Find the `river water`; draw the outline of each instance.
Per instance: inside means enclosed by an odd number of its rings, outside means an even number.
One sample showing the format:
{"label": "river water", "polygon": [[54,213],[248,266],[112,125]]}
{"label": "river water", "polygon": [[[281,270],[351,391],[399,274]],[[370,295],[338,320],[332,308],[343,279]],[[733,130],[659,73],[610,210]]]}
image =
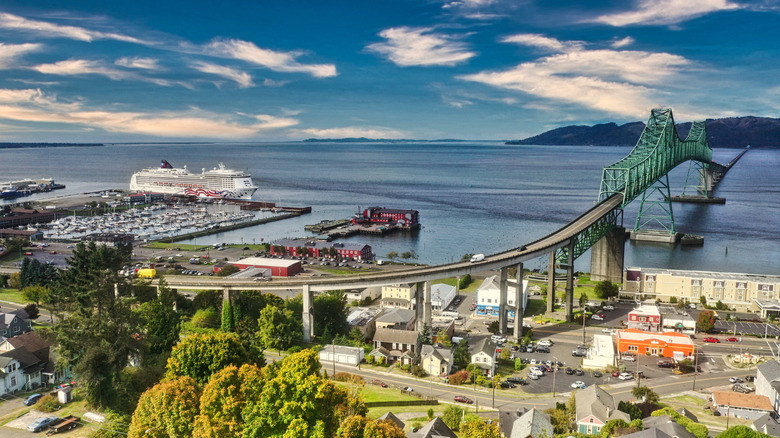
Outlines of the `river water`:
{"label": "river water", "polygon": [[[122,145],[36,149],[0,149],[0,181],[31,177],[51,177],[68,187],[63,191],[34,195],[33,199],[114,188],[127,188],[131,174],[141,168],[158,166],[161,159],[197,171],[224,163],[227,167],[248,170],[260,188],[253,198],[286,206],[312,206],[310,215],[197,239],[195,243],[208,244],[219,242],[256,243],[309,235],[302,226],[325,219],[345,218],[368,206],[419,210],[423,229],[414,234],[396,234],[380,237],[357,235],[343,241],[369,243],[380,258],[392,250],[400,253],[413,250],[421,263],[436,264],[460,259],[464,253],[493,253],[522,245],[552,232],[591,207],[598,196],[602,168],[627,155],[628,147],[509,146],[494,142],[412,143],[293,143],[250,144]],[[714,194],[728,199],[725,205],[674,204],[674,216],[678,231],[706,236],[702,247],[684,247],[645,243],[626,243],[625,266],[780,274],[780,172],[780,151],[754,150],[749,151],[724,178]],[[669,174],[673,195],[681,192],[687,168],[685,163]],[[638,198],[625,209],[624,225],[632,229],[639,204]],[[733,149],[715,149],[714,161],[725,163],[741,151]],[[576,261],[576,270],[586,271],[590,269],[589,251]],[[546,269],[547,261],[539,258],[526,264],[528,268]]]}

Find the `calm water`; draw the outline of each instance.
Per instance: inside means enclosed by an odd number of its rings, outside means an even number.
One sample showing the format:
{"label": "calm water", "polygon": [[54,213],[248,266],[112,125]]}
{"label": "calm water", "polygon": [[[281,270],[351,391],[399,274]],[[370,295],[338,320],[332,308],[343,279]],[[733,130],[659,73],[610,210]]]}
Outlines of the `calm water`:
{"label": "calm water", "polygon": [[[162,158],[177,166],[187,165],[192,171],[216,166],[219,162],[251,172],[260,188],[253,198],[288,206],[313,206],[313,213],[302,217],[197,239],[198,244],[221,242],[250,243],[307,235],[302,226],[324,219],[346,218],[364,207],[375,206],[419,210],[424,229],[415,235],[399,234],[378,238],[355,236],[346,240],[369,243],[377,255],[415,250],[421,262],[435,264],[459,259],[463,253],[491,253],[515,247],[546,235],[591,207],[598,194],[602,168],[629,153],[630,147],[602,147],[507,146],[496,143],[451,143],[355,144],[283,143],[277,144],[127,145],[88,148],[0,149],[0,181],[29,177],[51,177],[68,188],[36,198],[112,188],[127,188],[131,174],[141,168],[156,166]],[[728,174],[715,193],[728,199],[725,205],[673,205],[678,231],[705,235],[704,247],[675,247],[643,243],[626,245],[626,265],[721,271],[779,274],[780,186],[780,151],[751,150]],[[682,165],[671,174],[672,194],[680,192],[688,164]],[[640,200],[635,200],[625,211],[625,225],[632,228]],[[727,162],[740,151],[729,149],[714,150],[715,161]],[[589,271],[589,252],[577,260],[577,270]],[[546,259],[529,262],[528,267],[546,269]]]}

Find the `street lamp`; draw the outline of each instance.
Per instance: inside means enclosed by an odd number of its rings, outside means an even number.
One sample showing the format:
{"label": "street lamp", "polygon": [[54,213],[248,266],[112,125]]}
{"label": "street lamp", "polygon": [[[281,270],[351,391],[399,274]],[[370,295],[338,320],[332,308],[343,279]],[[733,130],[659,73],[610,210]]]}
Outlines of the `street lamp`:
{"label": "street lamp", "polygon": [[557,357],[553,356],[553,359],[555,359],[555,363],[553,369],[553,377],[552,394],[553,399],[555,396],[555,386],[557,370],[558,367],[557,366],[558,361]]}
{"label": "street lamp", "polygon": [[696,376],[697,378],[698,370],[698,361],[699,353],[700,352],[696,351],[696,348],[694,343],[694,348],[693,353],[695,358],[694,365],[694,376],[693,381],[692,390],[695,390]]}

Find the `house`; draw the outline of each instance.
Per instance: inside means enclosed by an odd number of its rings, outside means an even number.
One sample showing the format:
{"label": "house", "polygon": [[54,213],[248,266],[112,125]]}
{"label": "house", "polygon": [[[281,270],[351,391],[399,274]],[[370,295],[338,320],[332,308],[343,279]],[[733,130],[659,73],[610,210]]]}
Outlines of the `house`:
{"label": "house", "polygon": [[529,409],[519,409],[516,411],[501,411],[499,414],[500,430],[502,435],[507,438],[550,438],[554,436],[553,431],[553,426],[550,421],[549,416],[541,412],[535,408]]}
{"label": "house", "polygon": [[768,397],[774,409],[775,413],[780,413],[780,363],[776,360],[770,360],[757,367],[757,375],[755,380],[756,394]]}
{"label": "house", "polygon": [[336,363],[357,366],[363,359],[365,354],[363,348],[331,344],[330,346],[324,346],[319,352],[319,357],[320,361],[332,362],[335,356]]}
{"label": "house", "polygon": [[411,364],[414,357],[418,334],[416,331],[381,328],[377,328],[373,338],[374,350],[369,354],[375,358],[382,357],[388,363],[400,360],[402,365],[407,364]]}
{"label": "house", "polygon": [[376,328],[390,328],[400,330],[415,330],[416,320],[416,311],[402,308],[388,308],[376,318]]}
{"label": "house", "polygon": [[4,395],[23,390],[25,382],[23,370],[19,360],[13,357],[0,355],[0,395]]}
{"label": "house", "polygon": [[358,303],[365,302],[365,300],[369,300],[371,302],[381,296],[381,287],[368,287],[361,289],[353,289],[347,290],[344,294],[348,302],[358,301]]}
{"label": "house", "polygon": [[722,415],[751,420],[754,420],[766,414],[775,412],[768,397],[756,394],[744,394],[727,391],[713,391],[713,407]]}
{"label": "house", "polygon": [[399,285],[382,286],[382,292],[381,307],[386,308],[393,308],[416,309],[416,299],[417,289],[415,284],[397,284]]}
{"label": "house", "polygon": [[756,419],[751,425],[752,429],[770,436],[776,437],[780,436],[780,425],[775,418],[773,418],[771,414],[764,414]]}
{"label": "house", "polygon": [[576,392],[575,398],[576,402],[576,416],[577,432],[584,434],[598,434],[607,422],[614,419],[621,419],[627,422],[631,421],[628,414],[617,409],[617,405],[613,397],[599,386],[594,384]]}
{"label": "house", "polygon": [[629,329],[636,329],[651,332],[659,332],[662,326],[661,315],[658,307],[653,304],[644,304],[639,307],[629,312],[628,316],[627,325]]}
{"label": "house", "polygon": [[674,438],[661,430],[657,428],[651,428],[625,435],[622,435],[621,438]]}
{"label": "house", "polygon": [[58,367],[56,355],[51,348],[51,344],[45,341],[34,331],[30,331],[21,335],[6,339],[0,343],[0,357],[13,358],[18,362],[23,375],[23,388],[28,390],[42,385],[52,385],[68,381],[71,376],[69,368]]}
{"label": "house", "polygon": [[421,367],[427,372],[432,375],[449,375],[452,365],[452,350],[449,349],[431,345],[423,345],[421,351]]}
{"label": "house", "polygon": [[416,432],[407,433],[407,438],[458,438],[456,434],[443,422],[440,417],[436,417]]}
{"label": "house", "polygon": [[690,432],[684,427],[675,421],[668,415],[663,415],[661,416],[643,418],[643,429],[657,429],[663,432],[673,438],[696,438],[695,435]]}
{"label": "house", "polygon": [[32,330],[31,321],[26,312],[22,309],[17,310],[6,313],[0,313],[0,336],[8,338],[28,332]]}
{"label": "house", "polygon": [[351,330],[355,328],[359,329],[363,335],[363,339],[372,339],[375,333],[376,327],[376,319],[382,311],[381,309],[360,307],[354,307],[348,316],[347,321]]}
{"label": "house", "polygon": [[378,418],[378,421],[390,421],[394,423],[402,430],[404,429],[405,425],[406,424],[395,415],[391,412],[388,411],[387,413],[383,415]]}
{"label": "house", "polygon": [[445,310],[455,298],[457,295],[457,291],[455,287],[442,283],[431,285],[431,307],[433,312],[440,312]]}
{"label": "house", "polygon": [[[476,311],[478,315],[489,315],[498,316],[500,303],[500,280],[495,275],[485,279],[477,290]],[[514,314],[516,287],[510,284],[507,288],[506,292],[508,296],[506,301],[507,307],[507,312],[510,318],[514,318]],[[528,280],[523,280],[523,288],[522,292],[523,308],[527,308],[528,286]]]}
{"label": "house", "polygon": [[697,416],[685,408],[681,408],[677,409],[677,412],[685,417],[686,417],[696,423],[700,422],[699,421]]}
{"label": "house", "polygon": [[484,338],[473,346],[470,350],[471,354],[471,363],[475,364],[482,369],[487,377],[492,377],[496,366],[496,350],[497,346],[488,338]]}

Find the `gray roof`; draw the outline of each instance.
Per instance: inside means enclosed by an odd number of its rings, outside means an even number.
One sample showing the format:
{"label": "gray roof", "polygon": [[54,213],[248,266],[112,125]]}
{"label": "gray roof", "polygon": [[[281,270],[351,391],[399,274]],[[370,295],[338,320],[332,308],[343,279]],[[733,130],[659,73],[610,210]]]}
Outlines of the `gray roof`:
{"label": "gray roof", "polygon": [[651,428],[649,429],[644,429],[644,430],[622,436],[621,438],[672,438],[671,436],[661,430],[657,428]]}
{"label": "gray roof", "polygon": [[[377,318],[375,322],[382,323],[391,323],[395,324],[400,323],[408,323],[412,321],[416,318],[416,312],[412,310],[400,308],[391,308],[393,309],[388,309]],[[397,299],[387,299],[387,301],[392,301]]]}
{"label": "gray roof", "polygon": [[593,415],[604,423],[612,419],[620,418],[630,423],[630,416],[624,412],[617,410],[616,404],[613,397],[599,386],[594,384],[576,393],[575,397],[576,403],[576,422]]}
{"label": "gray roof", "polygon": [[520,416],[520,412],[500,412],[500,422],[501,432],[508,438],[540,438],[553,436],[553,427],[548,416],[539,411],[534,407],[521,414]]}
{"label": "gray roof", "polygon": [[770,413],[766,413],[755,420],[751,426],[751,428],[762,433],[772,436],[780,436],[780,424],[772,417]]}
{"label": "gray roof", "polygon": [[470,350],[470,354],[473,355],[482,352],[490,356],[494,354],[497,347],[495,343],[494,343],[488,338],[484,338],[476,343]]}
{"label": "gray roof", "polygon": [[438,417],[437,417],[428,423],[417,432],[407,434],[407,438],[458,438],[456,434]]}
{"label": "gray roof", "polygon": [[401,430],[405,427],[405,423],[401,420],[395,415],[392,412],[388,411],[387,413],[379,417],[378,420],[387,420],[391,421],[397,425]]}
{"label": "gray roof", "polygon": [[438,359],[445,362],[450,363],[452,359],[452,350],[445,348],[436,347],[431,345],[422,345],[421,356],[422,359],[428,358],[430,356],[436,357]]}
{"label": "gray roof", "polygon": [[373,340],[386,343],[399,343],[416,345],[418,333],[412,330],[402,330],[387,328],[377,328]]}
{"label": "gray roof", "polygon": [[676,422],[668,415],[663,415],[663,416],[643,418],[643,427],[646,429],[656,428],[661,431],[674,438],[695,438],[695,435],[688,431],[687,429]]}
{"label": "gray roof", "polygon": [[770,382],[780,379],[780,363],[776,360],[771,360],[764,363],[757,367],[758,373],[759,376],[763,376],[763,378]]}
{"label": "gray roof", "polygon": [[686,417],[697,423],[699,422],[697,416],[685,408],[681,408],[677,409],[677,412]]}

